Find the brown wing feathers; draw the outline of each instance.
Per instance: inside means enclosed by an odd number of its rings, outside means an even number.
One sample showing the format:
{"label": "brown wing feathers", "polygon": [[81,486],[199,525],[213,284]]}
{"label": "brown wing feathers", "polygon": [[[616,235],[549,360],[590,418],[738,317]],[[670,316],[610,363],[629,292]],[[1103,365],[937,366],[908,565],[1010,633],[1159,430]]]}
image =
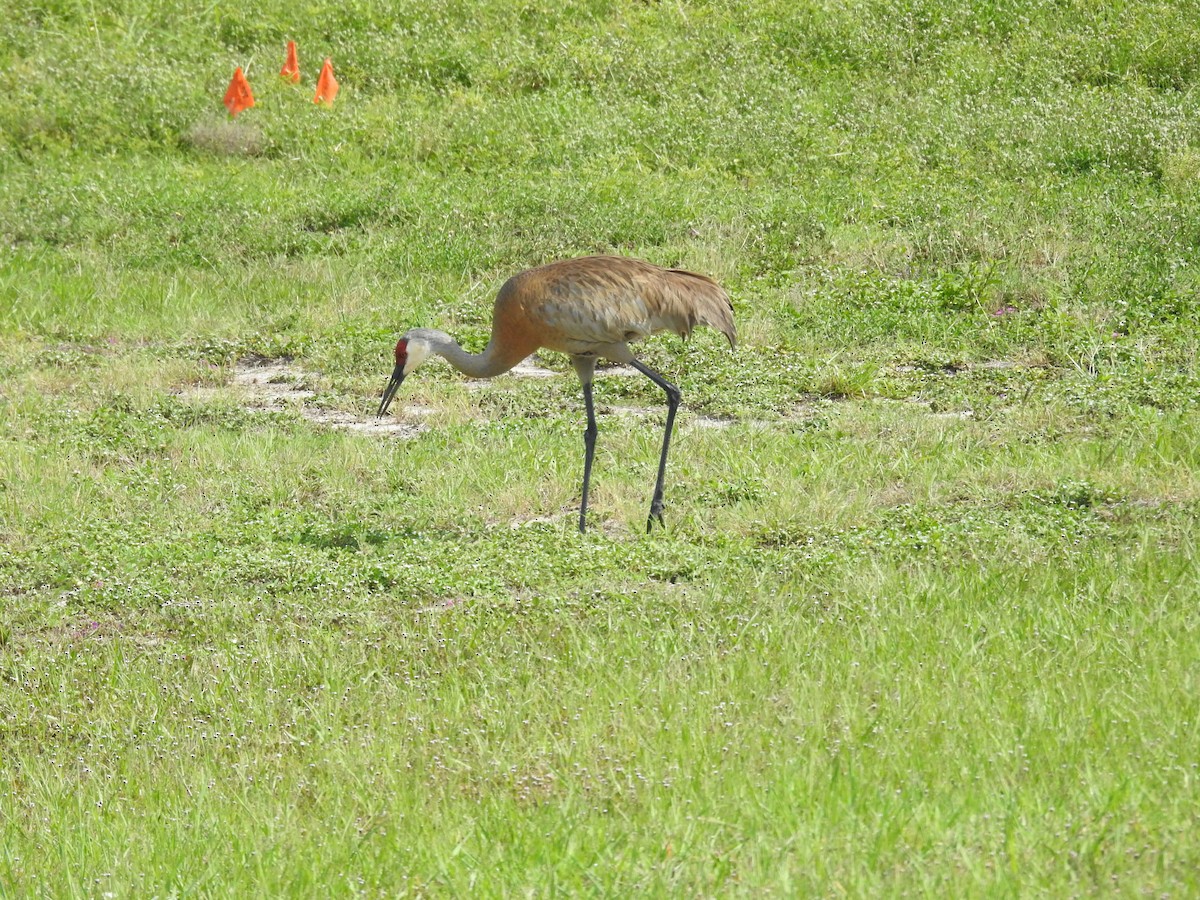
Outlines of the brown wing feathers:
{"label": "brown wing feathers", "polygon": [[669,269],[665,272],[672,278],[666,283],[675,289],[671,292],[681,294],[675,302],[681,313],[685,311],[689,323],[688,332],[697,325],[703,325],[718,331],[726,336],[732,348],[736,347],[736,331],[732,316],[733,308],[728,294],[712,279],[707,276],[681,269]]}

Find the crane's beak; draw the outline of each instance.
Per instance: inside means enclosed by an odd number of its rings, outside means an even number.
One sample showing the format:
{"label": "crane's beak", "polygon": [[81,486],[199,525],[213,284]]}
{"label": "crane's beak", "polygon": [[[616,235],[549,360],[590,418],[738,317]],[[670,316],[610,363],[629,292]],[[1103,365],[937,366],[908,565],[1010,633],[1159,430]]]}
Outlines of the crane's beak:
{"label": "crane's beak", "polygon": [[403,366],[397,365],[394,370],[390,380],[383,394],[378,412],[376,417],[381,417],[386,413],[387,409],[405,377]]}

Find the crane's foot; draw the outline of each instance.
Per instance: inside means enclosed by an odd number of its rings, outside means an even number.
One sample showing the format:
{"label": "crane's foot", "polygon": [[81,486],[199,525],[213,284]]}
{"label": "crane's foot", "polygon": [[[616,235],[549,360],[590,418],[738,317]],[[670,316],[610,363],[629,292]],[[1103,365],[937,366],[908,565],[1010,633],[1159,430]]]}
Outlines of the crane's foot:
{"label": "crane's foot", "polygon": [[661,504],[652,507],[647,521],[646,534],[651,533],[656,520],[660,527],[665,529],[665,524],[663,519],[662,508]]}

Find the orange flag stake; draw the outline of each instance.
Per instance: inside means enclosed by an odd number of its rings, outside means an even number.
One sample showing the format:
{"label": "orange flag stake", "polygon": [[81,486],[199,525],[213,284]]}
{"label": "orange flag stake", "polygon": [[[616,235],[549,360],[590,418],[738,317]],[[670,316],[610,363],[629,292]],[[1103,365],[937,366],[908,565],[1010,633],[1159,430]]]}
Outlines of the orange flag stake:
{"label": "orange flag stake", "polygon": [[301,79],[298,63],[296,45],[294,41],[289,41],[287,45],[287,55],[285,64],[280,72],[281,76],[293,83],[298,83]]}
{"label": "orange flag stake", "polygon": [[231,116],[235,117],[243,110],[254,106],[255,102],[248,82],[244,76],[242,68],[238,66],[235,71],[225,95],[223,101]]}
{"label": "orange flag stake", "polygon": [[334,76],[331,60],[326,58],[318,79],[314,103],[323,103],[332,106],[339,89],[339,85]]}

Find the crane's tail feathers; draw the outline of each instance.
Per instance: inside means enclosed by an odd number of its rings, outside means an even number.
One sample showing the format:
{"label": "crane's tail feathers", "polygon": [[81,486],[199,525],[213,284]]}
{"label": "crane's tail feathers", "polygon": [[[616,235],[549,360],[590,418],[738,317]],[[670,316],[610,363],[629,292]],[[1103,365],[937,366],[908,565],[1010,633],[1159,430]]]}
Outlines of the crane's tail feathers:
{"label": "crane's tail feathers", "polygon": [[687,299],[686,306],[690,311],[688,332],[697,325],[702,325],[720,332],[726,336],[732,349],[736,348],[736,330],[733,318],[733,306],[728,293],[716,282],[707,276],[682,269],[670,269],[668,273],[679,277],[677,281],[681,300]]}

